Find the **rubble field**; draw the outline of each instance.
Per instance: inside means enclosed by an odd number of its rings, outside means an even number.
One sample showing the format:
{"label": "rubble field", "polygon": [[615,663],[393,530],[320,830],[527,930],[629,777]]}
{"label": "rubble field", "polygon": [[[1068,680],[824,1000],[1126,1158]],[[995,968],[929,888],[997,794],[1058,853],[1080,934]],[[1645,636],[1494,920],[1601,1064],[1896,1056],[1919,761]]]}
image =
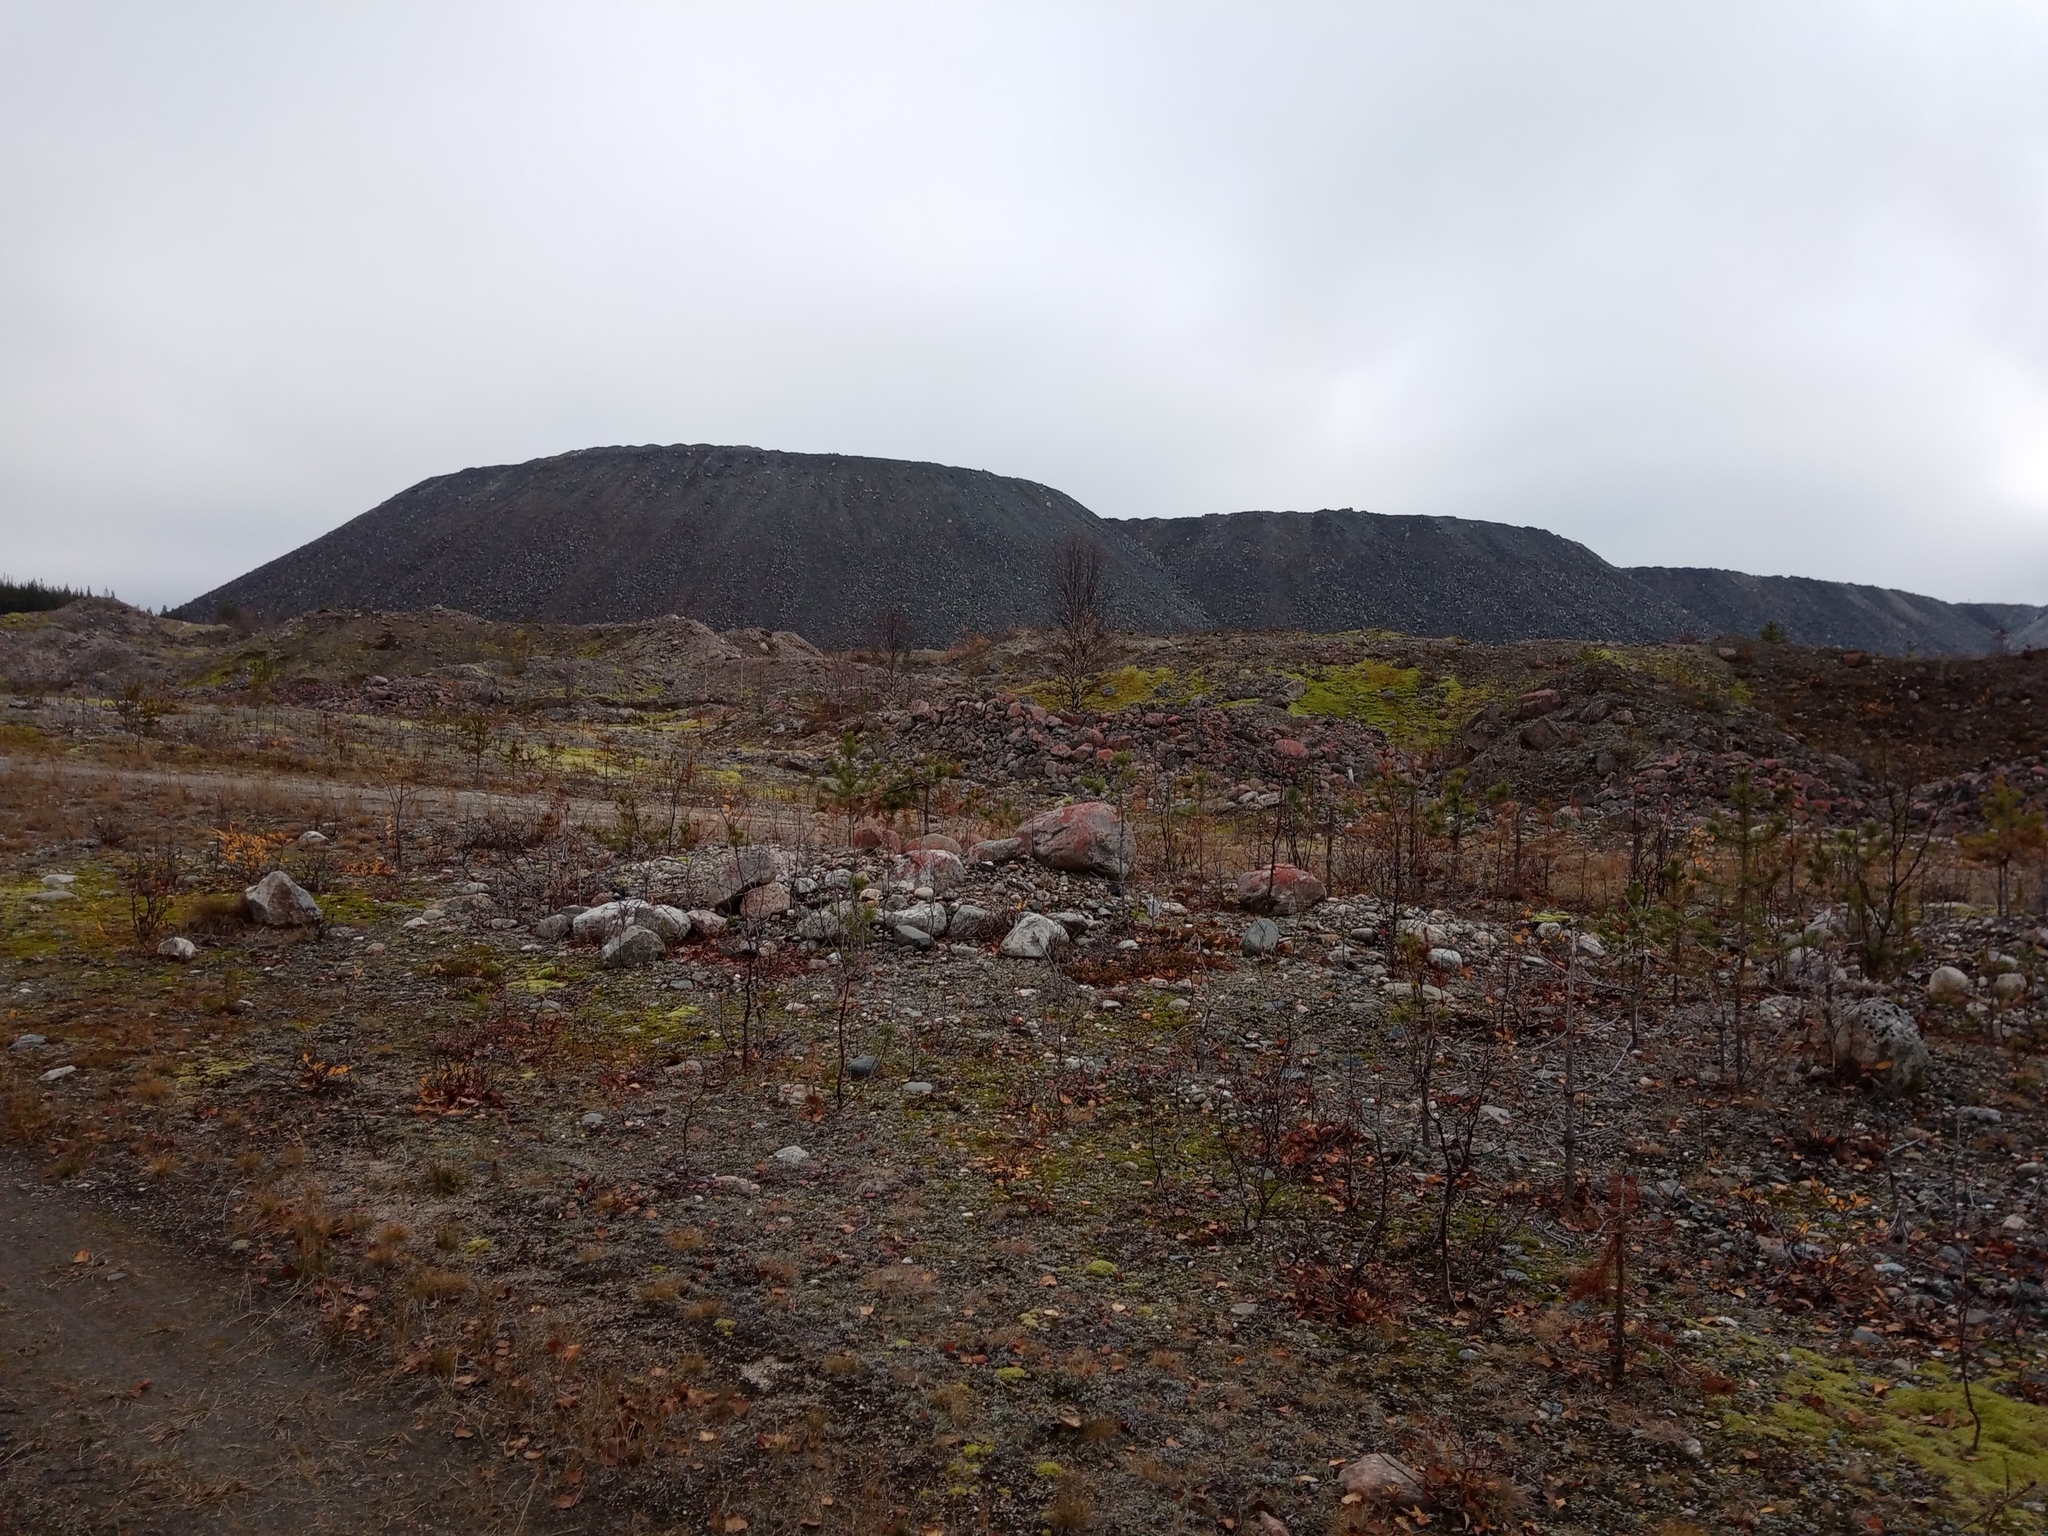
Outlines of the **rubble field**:
{"label": "rubble field", "polygon": [[[1595,651],[1367,636],[1136,638],[1084,685],[1061,681],[1033,635],[899,659],[822,655],[794,638],[657,624],[516,631],[455,615],[318,615],[250,636],[102,607],[11,626],[0,732],[0,1126],[17,1248],[0,1273],[13,1350],[0,1373],[0,1530],[315,1529],[760,1532],[2031,1531],[2048,1528],[2048,1293],[2043,1287],[2043,789],[2028,657],[1920,664],[1742,643]],[[298,1424],[300,1474],[249,1448],[270,1421]],[[362,1454],[318,1457],[308,1423]]]}

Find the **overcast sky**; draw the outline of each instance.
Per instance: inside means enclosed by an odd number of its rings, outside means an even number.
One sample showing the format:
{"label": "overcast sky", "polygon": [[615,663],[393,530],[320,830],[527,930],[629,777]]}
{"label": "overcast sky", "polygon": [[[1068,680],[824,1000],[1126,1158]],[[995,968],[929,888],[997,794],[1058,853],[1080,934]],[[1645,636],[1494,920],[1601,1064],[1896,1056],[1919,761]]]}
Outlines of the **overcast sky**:
{"label": "overcast sky", "polygon": [[823,4],[109,4],[0,2],[0,570],[175,603],[317,535],[427,475],[603,443],[712,442],[942,460],[1050,482],[1108,517],[1337,506],[1533,523],[1582,540],[1616,563],[1704,564],[1879,582],[1948,597],[2048,603],[2048,7],[2040,4],[1549,4]]}

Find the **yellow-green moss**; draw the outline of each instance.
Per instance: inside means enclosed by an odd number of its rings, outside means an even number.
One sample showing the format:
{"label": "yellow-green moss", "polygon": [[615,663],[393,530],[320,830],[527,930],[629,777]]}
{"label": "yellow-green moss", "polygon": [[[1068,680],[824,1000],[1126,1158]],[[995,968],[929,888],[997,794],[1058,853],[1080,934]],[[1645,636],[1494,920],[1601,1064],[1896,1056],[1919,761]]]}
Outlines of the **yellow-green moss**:
{"label": "yellow-green moss", "polygon": [[[1983,1430],[1976,1455],[1969,1452],[1975,1428],[1961,1383],[1942,1367],[1922,1367],[1913,1385],[1901,1385],[1879,1398],[1853,1368],[1802,1349],[1782,1383],[1784,1398],[1760,1421],[1730,1414],[1729,1426],[1789,1442],[1826,1442],[1831,1434],[1871,1452],[1902,1458],[1947,1483],[1958,1498],[1989,1498],[2031,1482],[2048,1485],[2048,1409],[2005,1394],[1997,1377],[1972,1383],[1972,1393]],[[2028,1524],[2014,1524],[2013,1529],[2048,1529],[2037,1515]]]}
{"label": "yellow-green moss", "polygon": [[1432,686],[1424,687],[1420,668],[1404,668],[1369,657],[1349,665],[1312,669],[1296,675],[1307,689],[1289,708],[1293,715],[1354,720],[1385,732],[1398,745],[1423,748],[1445,742],[1485,696],[1482,690],[1467,687],[1451,676],[1439,676]]}

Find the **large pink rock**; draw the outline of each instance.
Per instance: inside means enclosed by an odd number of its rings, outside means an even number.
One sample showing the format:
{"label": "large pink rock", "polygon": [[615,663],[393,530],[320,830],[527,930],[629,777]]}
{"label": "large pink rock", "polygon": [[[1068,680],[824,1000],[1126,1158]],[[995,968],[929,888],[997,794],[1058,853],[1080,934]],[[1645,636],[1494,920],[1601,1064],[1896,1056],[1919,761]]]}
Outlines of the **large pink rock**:
{"label": "large pink rock", "polygon": [[957,856],[962,855],[963,851],[962,845],[954,838],[941,833],[928,833],[908,841],[904,846],[905,852],[934,849],[951,853]]}
{"label": "large pink rock", "polygon": [[751,889],[743,895],[740,902],[740,916],[750,921],[757,921],[790,911],[792,906],[792,896],[789,888],[778,881]]}
{"label": "large pink rock", "polygon": [[1049,867],[1070,872],[1103,875],[1119,879],[1128,874],[1135,860],[1136,832],[1112,805],[1102,802],[1080,802],[1043,813],[1018,827],[1017,835],[1026,845],[1032,857]]}
{"label": "large pink rock", "polygon": [[1237,902],[1242,908],[1284,916],[1294,916],[1307,912],[1327,898],[1327,891],[1322,881],[1306,871],[1290,864],[1278,864],[1246,872],[1237,878],[1235,894]]}
{"label": "large pink rock", "polygon": [[937,894],[942,894],[965,879],[966,871],[965,863],[958,854],[941,849],[929,848],[909,851],[895,860],[891,867],[891,879],[917,886],[928,886]]}
{"label": "large pink rock", "polygon": [[858,850],[870,850],[881,849],[892,853],[900,851],[902,841],[893,830],[870,823],[864,823],[856,828],[851,838],[852,846]]}

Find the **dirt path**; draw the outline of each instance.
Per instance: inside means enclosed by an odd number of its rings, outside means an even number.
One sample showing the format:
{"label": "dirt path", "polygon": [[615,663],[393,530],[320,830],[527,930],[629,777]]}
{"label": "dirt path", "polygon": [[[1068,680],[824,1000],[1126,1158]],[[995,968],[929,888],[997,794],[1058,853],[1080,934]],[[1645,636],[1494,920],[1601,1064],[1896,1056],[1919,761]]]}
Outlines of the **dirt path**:
{"label": "dirt path", "polygon": [[222,1273],[188,1258],[116,1212],[88,1207],[76,1193],[53,1188],[17,1163],[0,1165],[0,1533],[174,1536],[178,1533],[566,1531],[591,1527],[559,1525],[518,1474],[499,1476],[493,1451],[479,1442],[431,1440],[401,1403],[310,1360],[306,1344],[272,1322],[275,1300],[251,1312]]}
{"label": "dirt path", "polygon": [[[137,768],[86,760],[0,756],[0,784],[16,776],[26,781],[63,779],[126,784],[139,787],[188,789],[199,797],[262,796],[305,802],[336,802],[356,812],[384,813],[383,791],[373,786],[303,774],[236,773],[172,768]],[[545,794],[517,791],[468,790],[447,786],[413,786],[407,814],[431,813],[460,817],[481,815],[493,808],[538,811],[549,803]],[[599,801],[572,800],[571,811],[580,815],[606,808]]]}

